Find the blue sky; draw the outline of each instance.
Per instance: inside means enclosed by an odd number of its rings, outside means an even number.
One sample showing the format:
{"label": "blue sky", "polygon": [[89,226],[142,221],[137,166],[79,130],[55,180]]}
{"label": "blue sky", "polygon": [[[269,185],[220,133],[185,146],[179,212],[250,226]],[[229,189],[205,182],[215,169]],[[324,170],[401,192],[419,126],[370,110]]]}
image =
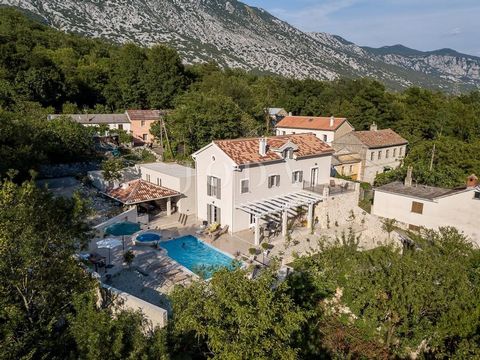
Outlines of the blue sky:
{"label": "blue sky", "polygon": [[464,53],[480,56],[480,0],[242,0],[247,4],[263,8],[279,18],[305,31],[320,31],[339,35],[359,45],[378,47],[386,45],[402,44],[420,50],[431,50],[448,47]]}

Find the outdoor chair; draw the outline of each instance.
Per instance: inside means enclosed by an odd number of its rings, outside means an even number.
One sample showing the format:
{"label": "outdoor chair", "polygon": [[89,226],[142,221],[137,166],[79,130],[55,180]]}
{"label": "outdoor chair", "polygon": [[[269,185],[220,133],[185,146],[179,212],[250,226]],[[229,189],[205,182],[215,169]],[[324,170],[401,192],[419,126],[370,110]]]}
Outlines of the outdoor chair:
{"label": "outdoor chair", "polygon": [[227,233],[228,232],[229,226],[227,225],[222,228],[219,228],[216,233],[211,235],[212,239],[215,240],[219,238],[221,236]]}
{"label": "outdoor chair", "polygon": [[335,188],[336,186],[335,180],[330,180],[330,186],[331,188]]}

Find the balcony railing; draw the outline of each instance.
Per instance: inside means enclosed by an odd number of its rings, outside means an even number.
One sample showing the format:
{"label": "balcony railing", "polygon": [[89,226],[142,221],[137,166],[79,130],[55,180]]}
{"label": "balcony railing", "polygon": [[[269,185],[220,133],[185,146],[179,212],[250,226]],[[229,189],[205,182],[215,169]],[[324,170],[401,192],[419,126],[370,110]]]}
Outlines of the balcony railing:
{"label": "balcony railing", "polygon": [[321,194],[328,194],[329,196],[336,195],[344,193],[350,193],[355,191],[356,183],[352,182],[345,181],[339,180],[337,183],[334,179],[328,184],[313,184],[304,180],[303,185],[303,189],[316,193]]}

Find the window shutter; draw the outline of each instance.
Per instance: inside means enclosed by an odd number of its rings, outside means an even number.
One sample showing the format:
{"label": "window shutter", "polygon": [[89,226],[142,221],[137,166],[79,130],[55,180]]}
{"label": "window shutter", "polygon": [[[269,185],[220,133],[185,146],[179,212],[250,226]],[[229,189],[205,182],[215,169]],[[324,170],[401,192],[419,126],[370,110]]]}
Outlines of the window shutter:
{"label": "window shutter", "polygon": [[280,175],[276,175],[276,186],[279,186],[280,184]]}
{"label": "window shutter", "polygon": [[295,176],[296,172],[292,172],[292,183],[295,183]]}
{"label": "window shutter", "polygon": [[303,182],[303,171],[300,171],[299,174],[299,181],[300,183]]}
{"label": "window shutter", "polygon": [[211,176],[207,176],[207,195],[210,196],[211,196]]}
{"label": "window shutter", "polygon": [[216,178],[216,183],[217,195],[217,199],[221,199],[221,180],[220,178]]}
{"label": "window shutter", "polygon": [[221,210],[218,206],[216,209],[217,217],[217,223],[221,225]]}
{"label": "window shutter", "polygon": [[271,188],[273,184],[273,178],[274,177],[270,176],[268,178],[268,188]]}

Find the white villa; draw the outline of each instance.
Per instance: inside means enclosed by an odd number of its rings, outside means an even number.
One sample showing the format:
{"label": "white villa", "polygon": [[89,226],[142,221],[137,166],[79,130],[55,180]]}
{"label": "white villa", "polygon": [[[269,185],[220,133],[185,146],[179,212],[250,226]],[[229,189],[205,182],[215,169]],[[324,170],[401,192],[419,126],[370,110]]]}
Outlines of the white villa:
{"label": "white villa", "polygon": [[468,178],[466,186],[455,189],[447,189],[422,185],[413,185],[411,178],[411,169],[404,183],[400,182],[394,182],[375,188],[374,201],[371,214],[384,218],[394,219],[412,230],[416,230],[421,227],[436,229],[446,226],[452,226],[462,231],[480,246],[480,228],[479,223],[480,203],[480,189],[478,178],[473,175]]}
{"label": "white villa", "polygon": [[131,130],[131,123],[126,113],[122,114],[64,114],[66,115],[58,114],[52,114],[48,115],[48,120],[52,120],[59,117],[63,116],[71,118],[74,121],[85,126],[94,126],[107,125],[110,130],[118,129],[123,130],[130,132]]}
{"label": "white villa", "polygon": [[328,184],[330,180],[330,171],[333,149],[311,133],[270,137],[214,141],[192,155],[196,164],[197,217],[210,223],[216,223],[229,227],[229,232],[233,233],[254,227],[254,244],[260,243],[260,225],[272,220],[282,225],[282,233],[286,235],[288,218],[295,215],[298,207],[307,208],[308,227],[312,224],[314,213],[314,205],[323,200],[324,196],[314,192],[304,190],[306,185],[311,189],[321,184]]}
{"label": "white villa", "polygon": [[276,135],[284,135],[304,133],[313,133],[321,140],[331,145],[334,140],[354,130],[353,126],[348,121],[346,118],[324,117],[300,116],[292,116],[290,115],[285,117],[276,124]]}
{"label": "white villa", "polygon": [[376,124],[373,123],[369,131],[353,131],[335,139],[333,143],[336,153],[340,153],[345,151],[358,154],[362,161],[361,170],[355,179],[366,182],[373,183],[377,174],[399,167],[405,155],[408,142],[394,131],[390,129],[386,129],[378,130]]}

